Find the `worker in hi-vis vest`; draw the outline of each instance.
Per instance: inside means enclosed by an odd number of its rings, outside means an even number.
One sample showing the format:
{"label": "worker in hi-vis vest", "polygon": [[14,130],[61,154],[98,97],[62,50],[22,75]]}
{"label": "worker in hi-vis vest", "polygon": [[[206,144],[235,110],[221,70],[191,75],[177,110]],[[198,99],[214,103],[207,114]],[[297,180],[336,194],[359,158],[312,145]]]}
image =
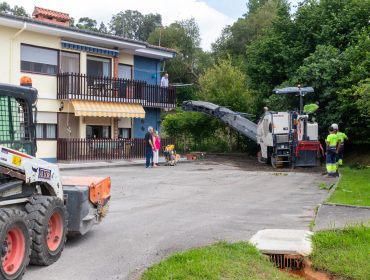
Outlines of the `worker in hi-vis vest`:
{"label": "worker in hi-vis vest", "polygon": [[329,129],[329,134],[326,139],[326,167],[328,175],[328,176],[333,177],[337,176],[338,174],[337,169],[338,171],[337,162],[337,156],[339,151],[340,141],[336,133],[336,132],[332,126],[330,126]]}
{"label": "worker in hi-vis vest", "polygon": [[338,124],[333,123],[332,126],[336,132],[337,135],[339,140],[341,141],[339,147],[339,149],[337,161],[338,166],[342,166],[343,164],[344,146],[345,141],[348,140],[348,136],[344,133],[339,130],[339,128]]}

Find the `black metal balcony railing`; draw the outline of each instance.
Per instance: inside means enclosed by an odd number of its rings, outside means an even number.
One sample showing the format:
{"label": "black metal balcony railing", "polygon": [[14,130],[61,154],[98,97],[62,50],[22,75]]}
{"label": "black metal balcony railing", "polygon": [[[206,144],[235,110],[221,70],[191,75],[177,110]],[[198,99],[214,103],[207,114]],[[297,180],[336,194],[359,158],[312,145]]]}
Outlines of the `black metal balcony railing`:
{"label": "black metal balcony railing", "polygon": [[174,108],[176,104],[176,89],[171,87],[167,88],[163,88],[157,85],[150,85],[143,81],[132,80],[116,78],[92,76],[76,73],[59,73],[57,76],[57,98],[61,100],[82,100],[97,101],[114,102],[137,103],[141,104],[145,107],[170,108]]}

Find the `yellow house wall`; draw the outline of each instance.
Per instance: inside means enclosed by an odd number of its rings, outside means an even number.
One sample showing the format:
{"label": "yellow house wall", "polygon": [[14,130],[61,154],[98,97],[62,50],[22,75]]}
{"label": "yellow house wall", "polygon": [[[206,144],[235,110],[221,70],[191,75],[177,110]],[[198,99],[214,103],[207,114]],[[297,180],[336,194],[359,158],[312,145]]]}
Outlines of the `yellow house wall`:
{"label": "yellow house wall", "polygon": [[14,84],[18,84],[19,80],[22,75],[26,75],[31,77],[33,82],[33,86],[38,89],[40,99],[56,99],[57,80],[56,76],[35,74],[29,73],[25,73],[21,72],[20,66],[21,56],[21,43],[26,44],[58,50],[60,49],[60,38],[48,35],[39,34],[25,30],[21,33],[15,38],[14,38],[12,43],[13,49],[11,56],[12,56],[12,73],[10,82]]}
{"label": "yellow house wall", "polygon": [[130,54],[120,52],[119,57],[119,63],[122,64],[134,65],[134,56]]}
{"label": "yellow house wall", "polygon": [[10,83],[10,62],[11,60],[10,55],[11,39],[17,31],[16,29],[12,29],[3,27],[0,27],[0,36],[1,40],[0,49],[0,60],[1,64],[0,71],[0,82],[3,83]]}
{"label": "yellow house wall", "polygon": [[37,140],[37,148],[36,157],[39,158],[56,158],[57,146],[57,142],[56,140],[52,141],[43,140],[39,140],[38,142]]}
{"label": "yellow house wall", "polygon": [[[25,30],[15,37],[14,36],[20,29],[16,29],[0,26],[0,82],[4,83],[19,84],[20,77],[24,75],[30,76],[33,82],[33,86],[38,89],[38,99],[37,106],[39,112],[51,112],[58,113],[60,107],[61,101],[57,100],[57,80],[56,76],[45,75],[29,73],[22,73],[20,68],[21,60],[21,44],[25,44],[54,49],[61,50],[61,38],[54,36],[35,33]],[[114,118],[85,118],[79,117],[74,129],[78,130],[78,136],[82,138],[86,138],[86,124],[105,125],[111,126],[112,130],[111,135],[114,135]],[[37,157],[44,158],[55,158],[57,149],[57,141],[50,141],[41,140],[36,142],[38,147]],[[121,52],[119,56],[119,63],[131,65],[134,65],[134,55]],[[80,72],[86,75],[87,65],[86,60],[88,54],[84,52],[80,52]],[[67,113],[67,112],[74,113],[73,107],[71,103],[68,111],[68,101],[64,101],[64,109],[61,111]],[[120,122],[120,127],[131,127],[128,121]],[[113,72],[113,59],[112,61],[112,74]]]}

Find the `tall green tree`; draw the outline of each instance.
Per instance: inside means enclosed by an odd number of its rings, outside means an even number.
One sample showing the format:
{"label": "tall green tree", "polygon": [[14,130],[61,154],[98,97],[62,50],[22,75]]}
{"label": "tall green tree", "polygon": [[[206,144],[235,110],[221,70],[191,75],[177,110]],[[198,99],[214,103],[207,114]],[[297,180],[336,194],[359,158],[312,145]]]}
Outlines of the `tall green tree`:
{"label": "tall green tree", "polygon": [[179,89],[179,102],[192,97],[195,90],[197,90],[198,86],[199,75],[203,73],[209,66],[213,64],[211,54],[203,51],[200,46],[201,39],[200,38],[199,28],[194,18],[186,20],[178,21],[162,28],[158,28],[150,34],[148,42],[154,45],[160,45],[164,47],[175,49],[177,53],[176,57],[166,62],[163,66],[165,71],[169,73],[171,83],[188,84],[193,86],[191,86]]}
{"label": "tall green tree", "polygon": [[97,21],[88,17],[83,17],[79,19],[77,25],[76,23],[76,27],[80,29],[94,31],[98,31],[97,22]]}
{"label": "tall green tree", "polygon": [[256,0],[248,2],[248,8],[249,10],[245,17],[240,18],[233,24],[224,28],[221,35],[212,46],[213,51],[218,57],[225,58],[229,55],[233,56],[240,56],[245,57],[245,52],[246,46],[250,44],[255,38],[261,35],[271,26],[273,21],[277,16],[279,7],[284,4],[287,5],[285,1],[279,0]]}
{"label": "tall green tree", "polygon": [[233,111],[252,113],[256,112],[254,107],[255,101],[252,92],[248,88],[245,74],[238,68],[232,65],[231,60],[222,60],[204,73],[199,80],[200,86],[200,90],[198,94],[199,99],[215,103],[220,105],[230,107]]}
{"label": "tall green tree", "polygon": [[162,20],[161,15],[157,14],[150,14],[144,15],[138,11],[134,10],[125,10],[127,11],[122,11],[114,15],[113,16],[109,24],[110,32],[115,35],[120,36],[131,39],[147,41],[150,34],[152,32],[159,26],[162,26]]}
{"label": "tall green tree", "polygon": [[103,23],[105,22],[101,22],[99,27],[98,31],[102,33],[109,33],[107,26]]}
{"label": "tall green tree", "polygon": [[26,12],[26,11],[24,7],[15,5],[13,8],[6,2],[1,2],[0,5],[0,12],[6,13],[18,16],[29,17],[31,16]]}

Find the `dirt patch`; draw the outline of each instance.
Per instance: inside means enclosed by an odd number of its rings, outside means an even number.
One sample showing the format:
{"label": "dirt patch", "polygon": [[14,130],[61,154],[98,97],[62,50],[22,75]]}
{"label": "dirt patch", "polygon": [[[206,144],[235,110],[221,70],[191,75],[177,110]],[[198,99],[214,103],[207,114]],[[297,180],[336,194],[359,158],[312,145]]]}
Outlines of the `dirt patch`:
{"label": "dirt patch", "polygon": [[298,167],[293,169],[291,168],[286,168],[286,167],[274,169],[271,165],[258,162],[256,157],[253,157],[246,154],[207,154],[204,161],[208,163],[215,163],[233,166],[239,168],[243,170],[252,171],[256,171],[279,172],[277,173],[285,172],[289,172],[312,173],[325,173],[325,166],[311,167]]}
{"label": "dirt patch", "polygon": [[281,271],[283,271],[295,276],[297,276],[303,279],[310,280],[330,280],[334,278],[330,275],[326,273],[314,270],[312,267],[312,263],[309,259],[305,258],[303,262],[303,265],[302,269],[297,270],[291,269],[281,269]]}

